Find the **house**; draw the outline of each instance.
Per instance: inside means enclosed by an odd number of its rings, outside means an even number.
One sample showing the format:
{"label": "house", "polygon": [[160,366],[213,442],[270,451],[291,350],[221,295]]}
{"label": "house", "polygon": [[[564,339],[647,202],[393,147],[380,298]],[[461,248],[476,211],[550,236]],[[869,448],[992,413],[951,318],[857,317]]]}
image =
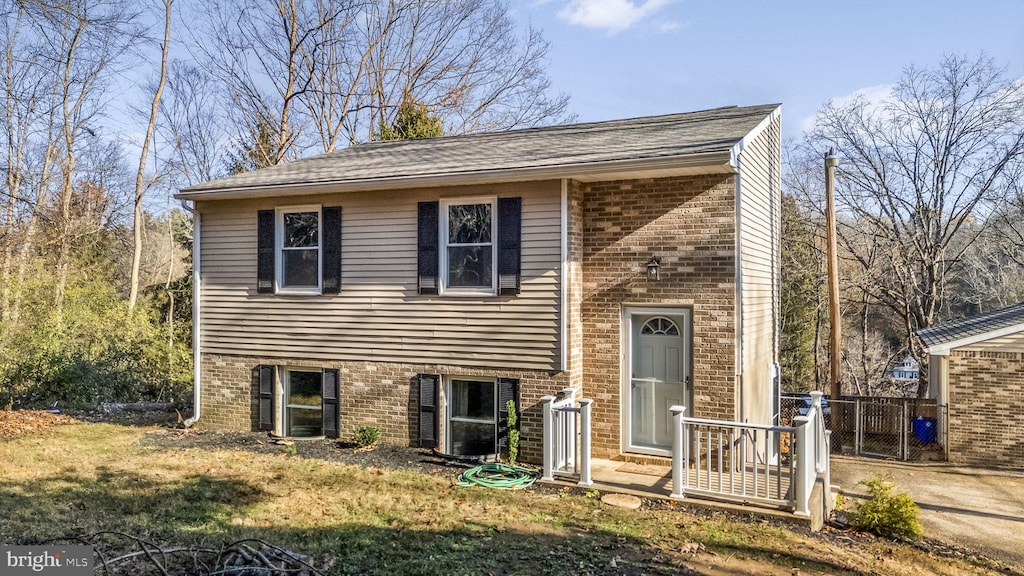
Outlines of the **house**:
{"label": "house", "polygon": [[772,104],[620,120],[408,141],[370,143],[185,188],[176,197],[194,204],[196,413],[209,428],[266,430],[295,437],[348,436],[360,425],[377,425],[386,441],[431,447],[452,454],[494,454],[505,446],[508,400],[520,414],[521,458],[539,462],[542,438],[541,398],[569,388],[593,400],[593,455],[670,455],[670,405],[685,405],[690,416],[768,424],[777,412],[780,198],[780,106]]}
{"label": "house", "polygon": [[917,381],[919,377],[919,365],[912,355],[908,354],[901,361],[896,363],[890,370],[889,373],[892,378],[899,381]]}
{"label": "house", "polygon": [[917,332],[929,355],[929,397],[937,399],[939,410],[938,432],[950,461],[983,466],[1001,466],[1024,468],[1024,435],[1020,430],[1020,419],[1024,409],[1024,302],[974,316],[935,325]]}

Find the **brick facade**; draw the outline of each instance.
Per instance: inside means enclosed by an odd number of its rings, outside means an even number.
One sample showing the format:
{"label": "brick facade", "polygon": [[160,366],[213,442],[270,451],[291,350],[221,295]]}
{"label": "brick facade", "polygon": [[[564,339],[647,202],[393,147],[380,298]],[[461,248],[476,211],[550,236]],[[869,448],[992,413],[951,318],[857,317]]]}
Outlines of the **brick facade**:
{"label": "brick facade", "polygon": [[952,350],[948,362],[948,449],[951,461],[973,465],[1024,468],[1024,435],[1020,427],[1021,414],[1024,414],[1024,353],[987,351]]}
{"label": "brick facade", "polygon": [[[582,306],[584,395],[594,399],[594,455],[600,457],[616,456],[622,449],[621,378],[620,357],[622,353],[621,328],[624,305],[654,305],[692,308],[693,323],[693,407],[689,414],[709,418],[732,420],[737,417],[735,245],[736,241],[735,180],[732,174],[618,182],[606,182],[574,185],[582,192],[583,242],[582,264],[584,289]],[[646,263],[653,254],[661,259],[661,278],[657,281],[646,280]]]}
{"label": "brick facade", "polygon": [[258,384],[253,377],[253,369],[260,364],[286,366],[290,368],[336,368],[340,370],[341,396],[339,403],[341,438],[350,438],[358,425],[379,426],[384,442],[407,445],[417,443],[418,408],[416,375],[421,374],[439,374],[445,376],[506,377],[520,379],[522,417],[520,422],[521,440],[520,454],[524,461],[541,462],[542,416],[539,401],[542,396],[554,393],[569,386],[567,373],[553,375],[549,372],[496,370],[453,366],[383,363],[306,361],[205,354],[202,358],[202,426],[216,429],[251,430],[258,429]]}

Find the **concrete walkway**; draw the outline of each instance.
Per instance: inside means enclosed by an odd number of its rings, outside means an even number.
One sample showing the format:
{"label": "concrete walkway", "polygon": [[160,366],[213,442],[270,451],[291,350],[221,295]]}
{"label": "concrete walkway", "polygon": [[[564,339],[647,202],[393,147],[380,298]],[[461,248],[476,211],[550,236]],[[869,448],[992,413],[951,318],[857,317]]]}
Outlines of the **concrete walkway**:
{"label": "concrete walkway", "polygon": [[908,493],[921,507],[921,519],[926,537],[965,547],[1000,561],[1018,566],[1024,566],[1024,472],[979,469],[932,463],[909,463],[840,456],[832,456],[832,483],[840,485],[843,495],[859,498],[866,497],[866,488],[858,483],[877,473],[893,481],[897,489]]}

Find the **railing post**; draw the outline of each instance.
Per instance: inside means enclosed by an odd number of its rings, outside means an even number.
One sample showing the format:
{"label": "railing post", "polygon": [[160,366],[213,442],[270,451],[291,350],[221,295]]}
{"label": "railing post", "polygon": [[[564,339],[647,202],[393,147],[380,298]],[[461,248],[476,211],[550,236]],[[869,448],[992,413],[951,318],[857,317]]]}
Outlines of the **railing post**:
{"label": "railing post", "polygon": [[823,473],[824,475],[824,488],[828,494],[831,490],[830,454],[831,440],[831,430],[824,430],[825,438],[825,450],[824,469]]}
{"label": "railing post", "polygon": [[580,477],[579,486],[589,487],[593,484],[591,473],[591,406],[594,400],[586,398],[579,399],[580,407],[580,418],[581,422],[580,439]]}
{"label": "railing post", "polygon": [[814,464],[809,439],[810,419],[805,416],[799,416],[793,419],[796,430],[796,454],[797,462],[795,478],[790,481],[795,483],[794,492],[795,502],[795,509],[794,514],[798,516],[809,517],[810,513],[809,504],[812,485],[814,474]]}
{"label": "railing post", "polygon": [[684,442],[683,423],[684,406],[674,405],[670,409],[673,425],[672,460],[672,479],[673,487],[670,498],[683,499],[685,496],[683,475],[688,467],[688,462],[683,462],[688,459],[688,449]]}
{"label": "railing post", "polygon": [[823,392],[819,391],[812,391],[808,394],[811,396],[811,407],[815,407],[821,411],[822,403]]}
{"label": "railing post", "polygon": [[542,446],[543,472],[541,479],[545,481],[552,481],[553,477],[555,450],[555,435],[552,406],[556,397],[548,395],[541,398],[543,421],[543,442]]}

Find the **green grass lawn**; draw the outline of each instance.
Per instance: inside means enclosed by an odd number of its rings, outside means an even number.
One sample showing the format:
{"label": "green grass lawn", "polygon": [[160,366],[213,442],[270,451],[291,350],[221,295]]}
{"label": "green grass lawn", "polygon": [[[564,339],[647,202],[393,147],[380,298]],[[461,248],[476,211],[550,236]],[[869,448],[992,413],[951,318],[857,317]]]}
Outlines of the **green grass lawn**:
{"label": "green grass lawn", "polygon": [[[370,469],[280,454],[257,454],[241,450],[156,448],[142,441],[151,428],[101,424],[74,424],[0,442],[0,543],[9,544],[37,543],[57,538],[92,537],[110,557],[130,551],[134,541],[113,534],[90,536],[107,530],[145,539],[165,549],[176,547],[215,547],[251,537],[309,556],[326,574],[708,574],[792,574],[795,567],[803,574],[978,574],[1007,572],[957,559],[933,557],[909,546],[862,538],[822,539],[760,521],[666,504],[633,511],[606,506],[592,493],[548,487],[512,492],[453,486],[453,478],[410,472]],[[171,574],[188,572],[184,560],[167,559]],[[139,573],[148,567],[140,555],[136,564],[123,568],[128,573]]]}

